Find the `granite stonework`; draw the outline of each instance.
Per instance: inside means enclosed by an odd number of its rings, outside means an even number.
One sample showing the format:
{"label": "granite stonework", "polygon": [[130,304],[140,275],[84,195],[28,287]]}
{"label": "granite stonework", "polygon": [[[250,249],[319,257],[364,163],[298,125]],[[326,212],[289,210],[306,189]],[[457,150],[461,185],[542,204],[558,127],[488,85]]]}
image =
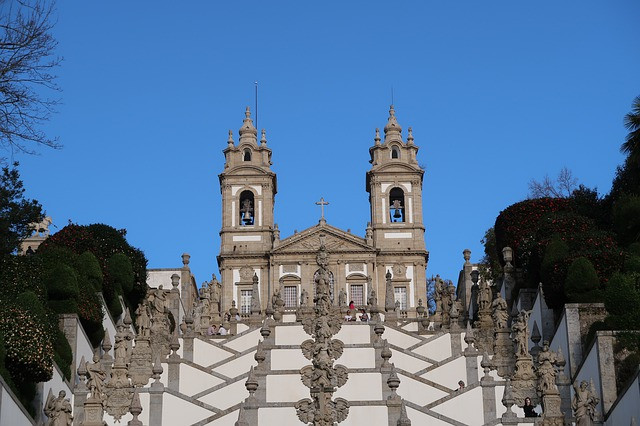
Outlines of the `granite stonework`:
{"label": "granite stonework", "polygon": [[[219,254],[220,280],[215,276],[198,288],[190,269],[191,257],[184,252],[181,267],[150,270],[146,296],[140,305],[113,324],[94,354],[76,315],[60,316],[60,326],[74,351],[70,400],[49,398],[49,414],[72,417],[74,425],[276,425],[286,424],[396,426],[431,424],[449,425],[586,424],[631,424],[634,420],[631,407],[640,405],[631,390],[618,395],[615,373],[616,333],[598,332],[593,343],[584,341],[590,325],[607,315],[602,304],[566,305],[557,322],[544,303],[541,288],[519,291],[521,272],[513,262],[513,249],[503,248],[504,275],[497,283],[479,265],[471,263],[471,252],[465,248],[457,284],[434,276],[432,292],[427,295],[426,268],[429,256],[424,239],[422,184],[424,170],[418,163],[412,129],[404,134],[392,106],[383,133],[377,130],[370,151],[371,166],[365,177],[372,215],[362,237],[329,225],[323,213],[329,202],[321,198],[319,224],[281,239],[273,208],[278,184],[264,130],[259,135],[247,108],[237,143],[231,131],[224,150],[225,164],[219,176],[222,201],[221,245]],[[522,407],[525,397],[531,398],[542,417],[525,419]],[[0,420],[7,405],[2,399]]]}

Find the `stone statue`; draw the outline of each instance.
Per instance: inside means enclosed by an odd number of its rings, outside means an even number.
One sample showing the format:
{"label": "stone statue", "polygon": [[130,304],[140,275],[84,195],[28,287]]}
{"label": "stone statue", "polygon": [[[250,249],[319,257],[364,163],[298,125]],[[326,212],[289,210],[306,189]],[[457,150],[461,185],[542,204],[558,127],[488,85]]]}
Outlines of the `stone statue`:
{"label": "stone statue", "polygon": [[309,301],[309,297],[308,293],[306,289],[302,289],[301,295],[300,298],[300,306],[307,306]]}
{"label": "stone statue", "polygon": [[93,362],[91,363],[87,361],[85,367],[87,374],[88,381],[87,386],[92,398],[104,401],[103,396],[103,388],[104,382],[106,378],[106,373],[104,370],[99,356],[95,353],[93,357]]}
{"label": "stone statue", "polygon": [[114,353],[115,364],[126,364],[127,356],[127,342],[122,333],[118,332],[115,336]]}
{"label": "stone statue", "polygon": [[597,398],[592,384],[591,389],[589,389],[587,381],[583,380],[579,386],[575,382],[574,387],[575,393],[572,402],[572,409],[574,410],[576,421],[576,426],[593,426],[596,412],[596,407],[599,402],[599,398]]}
{"label": "stone statue", "polygon": [[341,289],[339,293],[338,302],[339,306],[342,307],[347,305],[347,295],[345,290],[343,289]]}
{"label": "stone statue", "polygon": [[165,311],[166,303],[166,296],[163,289],[163,285],[159,285],[158,289],[153,292],[152,305],[154,308],[154,316],[158,315],[164,315]]}
{"label": "stone statue", "polygon": [[141,302],[136,310],[137,319],[136,317],[136,323],[138,327],[138,334],[143,337],[149,337],[149,331],[151,324],[150,318],[148,314],[148,310],[146,305]]}
{"label": "stone statue", "polygon": [[29,226],[34,231],[35,235],[40,236],[49,236],[50,232],[49,227],[52,223],[52,218],[49,216],[45,216],[41,222],[30,223]]}
{"label": "stone statue", "polygon": [[537,370],[538,376],[538,389],[543,395],[557,392],[556,378],[557,374],[556,367],[558,364],[559,359],[556,353],[550,350],[549,349],[549,342],[545,340],[543,343],[542,349],[538,355],[538,366]]}
{"label": "stone statue", "polygon": [[272,296],[272,305],[275,309],[280,307],[280,305],[284,305],[284,303],[281,303],[282,300],[280,288],[276,288]]}
{"label": "stone statue", "polygon": [[480,281],[478,297],[478,310],[486,310],[490,308],[491,304],[491,289],[489,285],[484,278],[481,278]]}
{"label": "stone statue", "polygon": [[376,291],[372,289],[370,293],[370,295],[368,299],[367,304],[372,307],[375,306],[377,306],[378,302],[377,298]]}
{"label": "stone statue", "polygon": [[49,420],[46,424],[48,426],[71,426],[73,421],[72,410],[70,399],[65,398],[66,394],[64,390],[60,390],[58,397],[54,398],[50,388],[44,410]]}
{"label": "stone statue", "polygon": [[516,356],[528,356],[528,325],[529,311],[521,311],[518,315],[514,320],[511,327],[512,333],[512,338],[516,346]]}
{"label": "stone statue", "polygon": [[220,312],[221,288],[221,284],[217,280],[215,274],[212,274],[212,280],[210,283],[210,306],[212,309],[212,313],[216,314]]}
{"label": "stone statue", "polygon": [[498,293],[491,306],[493,310],[492,314],[494,323],[496,329],[503,329],[507,328],[508,315],[506,302],[502,296]]}

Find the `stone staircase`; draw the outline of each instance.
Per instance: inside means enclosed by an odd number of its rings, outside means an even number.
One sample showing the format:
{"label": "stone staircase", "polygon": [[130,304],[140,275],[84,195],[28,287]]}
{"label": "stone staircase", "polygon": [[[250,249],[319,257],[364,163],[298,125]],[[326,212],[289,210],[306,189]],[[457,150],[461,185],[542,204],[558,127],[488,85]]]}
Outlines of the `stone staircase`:
{"label": "stone staircase", "polygon": [[[339,425],[389,425],[392,418],[397,418],[400,406],[387,398],[395,392],[403,399],[407,415],[414,425],[471,425],[500,424],[499,420],[505,409],[501,402],[505,383],[492,372],[483,375],[480,363],[482,357],[464,342],[465,332],[431,332],[421,335],[411,330],[412,323],[386,324],[381,336],[375,333],[373,324],[357,323],[344,323],[336,338],[344,342],[344,352],[336,362],[348,368],[349,374],[347,383],[335,392],[335,396],[347,399],[350,405],[348,418]],[[159,381],[165,389],[151,401],[150,385],[139,391],[143,410],[140,420],[145,424],[150,424],[149,411],[162,412],[162,425],[235,425],[241,406],[250,394],[245,386],[252,366],[258,385],[255,396],[257,402],[259,425],[300,425],[294,406],[300,399],[309,397],[309,390],[301,381],[300,368],[311,363],[302,354],[300,344],[309,337],[298,322],[284,322],[271,326],[268,335],[259,327],[253,326],[234,336],[206,338],[200,336],[193,339],[193,351],[183,352],[184,339],[180,339],[181,349],[177,352],[182,358],[177,365],[163,364],[163,372]],[[388,385],[387,381],[394,373],[400,381],[397,391]],[[456,391],[459,379],[468,384],[464,390]],[[108,424],[116,424],[110,416],[104,415]],[[261,362],[256,361],[256,353],[260,348]],[[121,420],[124,424],[130,416]]]}

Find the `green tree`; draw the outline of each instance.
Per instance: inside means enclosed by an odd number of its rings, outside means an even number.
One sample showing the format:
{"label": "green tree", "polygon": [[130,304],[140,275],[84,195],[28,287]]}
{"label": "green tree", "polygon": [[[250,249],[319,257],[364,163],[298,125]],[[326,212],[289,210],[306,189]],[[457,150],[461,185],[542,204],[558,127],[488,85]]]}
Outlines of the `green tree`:
{"label": "green tree", "polygon": [[620,150],[629,156],[629,158],[636,166],[640,166],[640,96],[638,96],[633,100],[631,112],[625,115],[624,122],[625,127],[629,132],[624,143],[621,146]]}
{"label": "green tree", "polygon": [[12,168],[7,167],[3,167],[0,176],[0,256],[11,254],[17,251],[21,241],[30,235],[32,231],[30,224],[36,222],[40,222],[43,217],[42,207],[38,201],[24,198],[24,187],[19,175],[18,168],[18,163],[14,163]]}

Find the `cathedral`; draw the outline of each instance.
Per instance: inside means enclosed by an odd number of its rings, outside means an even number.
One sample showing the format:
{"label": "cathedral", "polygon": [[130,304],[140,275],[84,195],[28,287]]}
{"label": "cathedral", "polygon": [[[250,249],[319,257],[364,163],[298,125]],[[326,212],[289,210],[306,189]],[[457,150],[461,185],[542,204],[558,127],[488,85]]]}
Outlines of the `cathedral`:
{"label": "cathedral", "polygon": [[[371,167],[366,174],[366,185],[370,203],[370,218],[364,238],[329,225],[323,215],[318,224],[281,240],[274,213],[274,203],[277,190],[277,176],[271,169],[272,150],[268,148],[264,130],[259,138],[247,107],[237,145],[230,130],[223,171],[219,175],[222,200],[221,246],[218,263],[224,288],[221,302],[223,311],[227,311],[235,300],[241,315],[249,315],[251,308],[253,276],[257,276],[261,296],[261,309],[266,309],[269,298],[276,290],[282,294],[286,308],[296,309],[303,291],[315,295],[314,284],[318,269],[315,260],[316,253],[321,246],[326,248],[329,258],[330,288],[332,301],[337,305],[352,301],[357,306],[365,306],[370,297],[377,297],[381,306],[386,304],[385,275],[390,272],[393,285],[393,303],[398,304],[402,317],[415,317],[420,298],[426,298],[426,270],[429,254],[425,246],[423,216],[422,187],[424,171],[417,163],[417,148],[410,127],[405,141],[392,105],[382,138],[377,128],[374,144],[369,150]],[[324,199],[318,203],[324,208]]]}
{"label": "cathedral", "polygon": [[[366,179],[371,214],[364,238],[329,225],[322,214],[318,224],[281,240],[273,213],[277,183],[264,131],[259,139],[248,109],[236,143],[230,130],[223,171],[219,175],[222,200],[221,246],[218,258],[221,277],[198,287],[190,268],[191,256],[182,253],[182,267],[147,270],[147,295],[132,314],[124,304],[122,316],[114,319],[105,308],[102,324],[106,335],[98,348],[91,344],[77,314],[60,314],[59,325],[72,350],[70,378],[55,367],[51,381],[38,383],[30,414],[0,378],[0,425],[51,425],[98,426],[113,425],[272,426],[305,424],[317,426],[504,425],[635,425],[640,415],[640,371],[626,384],[615,382],[616,331],[597,331],[590,344],[586,340],[591,324],[606,317],[604,303],[565,304],[558,316],[546,305],[543,289],[522,288],[514,295],[518,274],[511,247],[503,247],[504,269],[495,283],[484,279],[465,248],[457,285],[436,276],[428,304],[425,273],[429,256],[424,239],[422,188],[424,170],[416,162],[417,150],[410,127],[404,140],[392,105],[383,135],[377,129]],[[29,244],[41,243],[49,233],[38,235]]]}

